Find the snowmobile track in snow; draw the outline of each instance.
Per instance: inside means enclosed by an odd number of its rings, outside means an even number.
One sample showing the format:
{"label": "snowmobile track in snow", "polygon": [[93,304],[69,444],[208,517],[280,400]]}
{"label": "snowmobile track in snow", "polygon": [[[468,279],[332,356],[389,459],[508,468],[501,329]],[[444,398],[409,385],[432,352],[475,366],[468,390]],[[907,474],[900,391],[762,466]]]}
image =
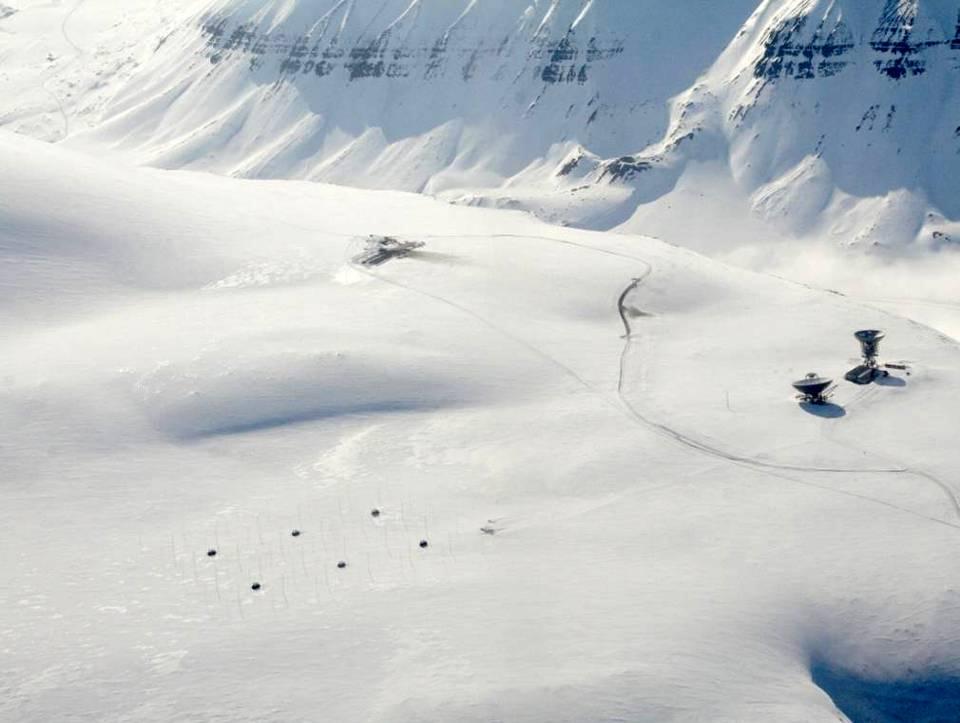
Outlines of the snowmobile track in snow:
{"label": "snowmobile track in snow", "polygon": [[632,280],[618,297],[618,312],[625,329],[625,344],[621,353],[617,387],[619,405],[565,364],[524,339],[509,332],[480,314],[449,299],[385,277],[357,264],[353,264],[354,268],[381,282],[433,299],[473,318],[502,336],[525,348],[562,372],[632,421],[657,434],[698,452],[726,462],[758,471],[782,480],[870,502],[939,524],[960,530],[960,525],[934,517],[872,497],[842,490],[780,474],[786,472],[837,474],[909,474],[924,478],[936,485],[946,494],[956,514],[960,518],[960,502],[950,487],[929,474],[904,467],[859,468],[825,467],[779,464],[728,452],[700,441],[666,425],[646,417],[628,401],[623,393],[623,384],[627,357],[633,341],[633,332],[625,306],[626,298],[654,272],[653,266],[644,259],[612,250],[555,237],[515,234],[469,235],[433,235],[421,238],[447,239],[466,238],[509,238],[542,240],[626,259],[643,265],[644,271]]}
{"label": "snowmobile track in snow", "polygon": [[[923,478],[937,486],[945,495],[950,503],[956,516],[960,518],[960,501],[952,488],[941,480],[926,472],[906,467],[874,468],[837,468],[779,464],[733,454],[704,443],[667,426],[645,417],[627,399],[623,393],[623,384],[626,361],[632,341],[632,328],[623,305],[627,297],[648,276],[649,272],[642,277],[633,281],[620,297],[620,316],[627,330],[626,341],[621,357],[620,371],[617,389],[620,400],[633,416],[646,425],[684,445],[701,452],[727,461],[766,471],[774,470],[834,474],[907,474]],[[849,494],[913,514],[917,513],[878,499],[837,490],[831,490],[843,494]],[[859,401],[877,393],[872,386],[858,394],[854,401]],[[777,475],[784,479],[825,489],[831,488]],[[952,523],[934,518],[923,516],[934,521],[960,528]]]}

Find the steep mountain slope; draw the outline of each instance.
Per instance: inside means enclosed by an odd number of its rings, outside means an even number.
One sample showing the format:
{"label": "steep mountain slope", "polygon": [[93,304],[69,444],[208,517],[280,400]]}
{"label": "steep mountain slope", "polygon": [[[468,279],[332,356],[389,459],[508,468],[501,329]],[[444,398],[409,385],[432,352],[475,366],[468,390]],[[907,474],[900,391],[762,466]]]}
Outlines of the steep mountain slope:
{"label": "steep mountain slope", "polygon": [[[24,721],[66,720],[433,721],[837,721],[837,706],[911,706],[911,720],[940,720],[960,703],[960,605],[955,580],[960,540],[958,452],[949,420],[959,403],[958,346],[929,330],[831,294],[732,268],[648,238],[551,227],[521,214],[455,207],[421,196],[293,182],[259,182],[118,166],[14,135],[0,134],[0,427],[0,562],[1,719]],[[866,389],[842,384],[833,407],[803,409],[792,399],[788,382],[812,369],[833,373],[845,369],[858,325],[887,328],[886,353],[914,358],[913,369]],[[427,242],[417,252],[372,268],[355,261],[369,233]]]}
{"label": "steep mountain slope", "polygon": [[[852,245],[889,247],[915,243],[926,248],[951,248],[960,237],[960,82],[960,5],[954,0],[792,0],[784,2],[764,1],[706,75],[675,100],[670,129],[662,140],[639,153],[610,160],[580,156],[581,173],[574,183],[558,184],[569,198],[571,185],[624,183],[632,190],[635,203],[646,203],[668,195],[686,175],[701,177],[684,185],[695,194],[717,196],[717,185],[731,186],[748,211],[776,236],[828,238]],[[658,225],[682,227],[697,206],[710,218],[719,221],[717,210],[687,198]],[[642,209],[631,228],[641,228],[650,221],[651,209]],[[556,198],[557,216],[563,216],[563,200]],[[574,166],[571,159],[561,172]]]}
{"label": "steep mountain slope", "polygon": [[607,156],[655,141],[667,127],[666,99],[685,89],[716,56],[752,9],[755,0],[739,0],[723,5],[697,0],[678,3],[502,0],[377,0],[302,0],[277,4],[263,0],[220,0],[168,37],[154,59],[114,101],[95,141],[135,150],[138,158],[153,165],[204,168],[241,176],[305,178],[366,186],[435,192],[451,187],[499,184],[534,161],[564,154],[569,144],[582,143]]}
{"label": "steep mountain slope", "polygon": [[[527,209],[550,221],[589,227],[644,230],[712,252],[771,238],[805,238],[864,248],[954,249],[960,234],[960,134],[960,4],[955,0],[763,0],[657,2],[616,0],[300,0],[278,3],[254,0],[167,3],[150,25],[152,0],[136,0],[122,15],[103,0],[86,0],[47,31],[46,42],[6,52],[9,93],[0,120],[21,131],[91,149],[115,148],[146,164],[261,178],[294,178],[432,193],[457,202]],[[24,0],[22,9],[2,20],[4,30],[24,34],[57,10]],[[37,53],[50,46],[46,68]]]}

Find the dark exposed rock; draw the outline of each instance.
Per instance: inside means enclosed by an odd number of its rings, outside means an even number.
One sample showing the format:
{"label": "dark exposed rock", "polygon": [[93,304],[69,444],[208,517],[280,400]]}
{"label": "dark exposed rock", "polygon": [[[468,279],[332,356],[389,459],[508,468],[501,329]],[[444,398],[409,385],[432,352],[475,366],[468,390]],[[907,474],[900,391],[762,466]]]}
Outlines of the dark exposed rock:
{"label": "dark exposed rock", "polygon": [[692,130],[685,134],[683,134],[672,139],[666,146],[666,151],[675,151],[682,145],[693,140],[696,136],[696,131]]}
{"label": "dark exposed rock", "polygon": [[879,105],[871,105],[864,114],[855,129],[858,132],[865,128],[868,130],[872,130],[877,116],[877,112],[880,107]]}
{"label": "dark exposed rock", "polygon": [[559,168],[557,172],[557,176],[564,176],[568,175],[577,168],[582,159],[582,155],[577,155],[570,159]]}
{"label": "dark exposed rock", "polygon": [[764,40],[764,53],[754,66],[754,76],[770,81],[785,77],[808,79],[835,75],[846,67],[847,61],[842,58],[854,47],[853,37],[845,23],[841,19],[828,32],[823,21],[818,25],[809,40],[803,41],[802,36],[807,24],[807,16],[800,15],[784,20],[769,32]]}
{"label": "dark exposed rock", "polygon": [[552,50],[550,58],[550,63],[561,63],[575,60],[580,51],[571,40],[571,33],[568,33],[564,38],[552,46]]}
{"label": "dark exposed rock", "polygon": [[377,78],[383,76],[386,70],[386,64],[384,58],[386,51],[386,35],[382,38],[374,41],[368,45],[351,48],[348,54],[349,59],[345,64],[350,80],[355,80],[361,78]]}
{"label": "dark exposed rock", "polygon": [[[826,21],[821,21],[807,38],[809,17],[802,13],[783,20],[768,32],[763,42],[765,52],[754,64],[754,76],[769,81],[790,78],[801,80],[837,75],[849,65],[848,57],[856,44],[853,36],[843,20],[838,20],[828,29]],[[943,46],[956,50],[960,49],[960,14],[953,39],[932,35],[932,30],[922,37],[915,26],[919,5],[899,0],[887,0],[869,41],[869,47],[877,56],[871,61],[878,72],[895,81],[926,73],[927,63],[926,54],[930,49]]]}
{"label": "dark exposed rock", "polygon": [[[350,81],[385,78],[407,78],[419,72],[426,81],[445,77],[451,67],[455,67],[464,81],[470,81],[483,69],[494,69],[493,78],[498,79],[506,66],[496,66],[486,61],[512,54],[511,37],[505,37],[497,46],[485,46],[481,40],[474,46],[450,48],[448,34],[425,46],[412,46],[393,40],[389,30],[372,39],[341,47],[338,35],[326,37],[327,25],[321,22],[312,32],[296,37],[288,37],[282,33],[262,33],[251,23],[231,24],[228,17],[210,16],[201,22],[200,31],[205,40],[210,63],[218,64],[235,54],[250,56],[251,71],[261,68],[267,58],[279,58],[279,82],[305,76],[326,77],[342,70]],[[620,42],[604,42],[595,37],[590,37],[584,46],[571,29],[559,40],[544,34],[523,45],[526,56],[538,77],[548,85],[576,83],[584,84],[588,81],[591,65],[609,60],[624,51]]]}
{"label": "dark exposed rock", "polygon": [[911,75],[919,75],[926,72],[926,60],[921,54],[929,48],[946,43],[946,39],[936,40],[915,40],[914,25],[918,8],[914,3],[904,3],[899,0],[887,0],[885,7],[877,27],[871,38],[870,47],[884,57],[874,61],[875,67],[883,74],[890,78],[898,80]]}
{"label": "dark exposed rock", "polygon": [[654,164],[650,161],[640,160],[632,156],[622,156],[622,157],[608,161],[603,165],[603,169],[600,175],[600,180],[608,179],[611,182],[630,180],[640,174],[653,168]]}

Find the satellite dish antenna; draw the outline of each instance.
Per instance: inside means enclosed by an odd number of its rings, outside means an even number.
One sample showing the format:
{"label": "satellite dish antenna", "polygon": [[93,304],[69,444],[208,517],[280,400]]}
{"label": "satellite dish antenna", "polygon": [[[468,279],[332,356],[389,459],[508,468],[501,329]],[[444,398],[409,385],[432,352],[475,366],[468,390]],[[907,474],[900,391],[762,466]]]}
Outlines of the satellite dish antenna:
{"label": "satellite dish antenna", "polygon": [[885,338],[885,332],[873,329],[856,331],[854,335],[861,346],[862,363],[847,373],[844,377],[849,381],[861,385],[870,383],[879,376],[886,376],[890,373],[885,370],[880,369],[880,365],[877,359],[880,341]]}
{"label": "satellite dish antenna", "polygon": [[815,373],[808,373],[806,377],[791,384],[797,392],[797,399],[802,402],[812,404],[821,405],[826,404],[834,389],[833,380],[829,378],[822,377]]}
{"label": "satellite dish antenna", "polygon": [[876,359],[878,355],[879,345],[880,341],[885,338],[885,332],[878,330],[861,330],[854,333],[855,338],[860,342],[862,351],[862,356],[865,362],[870,362],[875,367],[878,365]]}

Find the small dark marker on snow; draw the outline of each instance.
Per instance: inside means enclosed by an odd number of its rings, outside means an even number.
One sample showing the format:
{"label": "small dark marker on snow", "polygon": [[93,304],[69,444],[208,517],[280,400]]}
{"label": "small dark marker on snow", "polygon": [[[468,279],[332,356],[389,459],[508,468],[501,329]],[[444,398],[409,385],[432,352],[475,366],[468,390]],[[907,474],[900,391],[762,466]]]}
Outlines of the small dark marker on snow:
{"label": "small dark marker on snow", "polygon": [[254,582],[251,586],[252,590],[256,591],[261,589],[261,584],[258,582]]}
{"label": "small dark marker on snow", "polygon": [[297,529],[294,529],[291,533],[291,534],[293,537],[297,537],[301,535],[301,531]]}
{"label": "small dark marker on snow", "polygon": [[419,547],[422,548],[427,548],[429,543],[428,542],[428,541],[424,539],[419,542]]}
{"label": "small dark marker on snow", "polygon": [[336,566],[340,569],[342,569],[346,567],[347,565],[347,563],[343,561],[339,561]]}
{"label": "small dark marker on snow", "polygon": [[377,518],[375,517],[379,517],[381,513],[379,509],[374,508],[371,512],[371,516]]}
{"label": "small dark marker on snow", "polygon": [[209,557],[215,557],[217,554],[217,550],[213,549],[209,549],[207,553],[208,558]]}

